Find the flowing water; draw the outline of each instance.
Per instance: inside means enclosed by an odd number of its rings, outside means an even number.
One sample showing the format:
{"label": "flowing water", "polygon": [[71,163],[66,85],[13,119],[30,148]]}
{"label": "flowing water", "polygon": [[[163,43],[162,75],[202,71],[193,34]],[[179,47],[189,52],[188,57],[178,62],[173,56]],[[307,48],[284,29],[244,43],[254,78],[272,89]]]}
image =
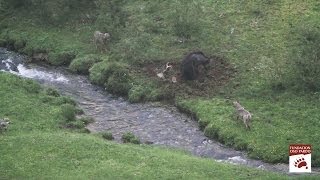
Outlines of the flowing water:
{"label": "flowing water", "polygon": [[141,141],[156,146],[161,146],[181,149],[189,152],[196,156],[212,158],[218,161],[249,166],[272,171],[288,173],[288,164],[270,164],[248,158],[245,153],[231,149],[214,140],[209,140],[199,128],[197,122],[186,115],[179,112],[176,107],[155,103],[131,104],[123,98],[115,97],[107,93],[101,88],[91,84],[87,77],[72,74],[62,68],[45,67],[37,65],[24,63],[24,57],[18,54],[0,48],[0,70],[13,73],[23,77],[34,79],[42,84],[56,88],[61,93],[72,97],[84,111],[86,115],[93,117],[96,121],[86,127],[93,133],[107,131],[112,132],[116,141],[121,142],[121,135],[126,132],[131,132],[140,138]]}

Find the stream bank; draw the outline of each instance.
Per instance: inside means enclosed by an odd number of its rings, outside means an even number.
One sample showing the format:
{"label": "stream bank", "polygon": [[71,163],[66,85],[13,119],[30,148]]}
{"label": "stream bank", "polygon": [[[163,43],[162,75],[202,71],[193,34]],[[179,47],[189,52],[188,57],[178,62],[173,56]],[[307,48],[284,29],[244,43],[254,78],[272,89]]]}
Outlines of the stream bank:
{"label": "stream bank", "polygon": [[[168,105],[164,105],[156,103],[132,104],[120,97],[115,97],[107,93],[100,87],[91,84],[87,78],[88,77],[72,74],[62,68],[45,67],[34,64],[24,64],[24,57],[15,53],[0,49],[0,59],[2,64],[5,64],[6,69],[1,69],[21,76],[35,80],[46,86],[54,87],[59,90],[61,94],[71,96],[84,111],[86,115],[93,117],[96,121],[87,127],[93,133],[108,131],[114,135],[116,141],[120,142],[121,135],[126,132],[131,132],[141,139],[142,142],[151,142],[156,146],[161,146],[180,149],[201,157],[212,158],[218,161],[236,164],[284,173],[288,172],[288,164],[270,164],[248,158],[246,153],[234,150],[225,146],[218,142],[208,139],[198,127],[198,123],[186,115],[179,112],[178,108]],[[16,67],[15,71],[10,67]]]}

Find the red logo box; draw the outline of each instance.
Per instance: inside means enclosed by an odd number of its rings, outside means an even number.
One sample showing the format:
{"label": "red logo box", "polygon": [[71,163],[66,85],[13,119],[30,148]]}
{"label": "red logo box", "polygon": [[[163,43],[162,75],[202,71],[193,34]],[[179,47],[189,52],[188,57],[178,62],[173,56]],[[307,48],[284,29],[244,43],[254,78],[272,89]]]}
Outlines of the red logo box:
{"label": "red logo box", "polygon": [[310,144],[293,144],[289,146],[289,156],[298,155],[303,154],[301,155],[311,154],[312,149]]}
{"label": "red logo box", "polygon": [[311,173],[311,158],[312,146],[309,144],[293,144],[289,145],[289,172],[296,173]]}

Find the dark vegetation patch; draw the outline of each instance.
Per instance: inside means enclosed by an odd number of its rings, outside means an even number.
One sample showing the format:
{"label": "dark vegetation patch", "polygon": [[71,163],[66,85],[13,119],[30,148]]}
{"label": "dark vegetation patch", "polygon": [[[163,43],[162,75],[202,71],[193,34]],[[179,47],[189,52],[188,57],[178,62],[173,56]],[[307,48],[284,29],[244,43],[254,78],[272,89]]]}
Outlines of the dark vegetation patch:
{"label": "dark vegetation patch", "polygon": [[122,136],[122,140],[124,144],[125,143],[140,144],[141,143],[139,138],[136,136],[131,132],[126,132],[128,133],[124,133]]}
{"label": "dark vegetation patch", "polygon": [[106,61],[99,62],[93,65],[91,69],[89,70],[90,74],[89,77],[92,83],[103,86],[107,89],[106,90],[112,93],[120,95],[127,96],[130,89],[131,89],[132,85],[132,79],[128,65],[124,64],[124,63],[105,60]]}
{"label": "dark vegetation patch", "polygon": [[75,58],[71,63],[69,67],[69,68],[72,72],[76,72],[76,73],[88,75],[89,73],[89,69],[95,64],[103,60],[97,55],[93,54],[89,54],[84,56]]}
{"label": "dark vegetation patch", "polygon": [[75,52],[69,51],[63,51],[58,53],[50,52],[48,58],[48,63],[52,65],[59,66],[68,66],[71,62],[76,56]]}
{"label": "dark vegetation patch", "polygon": [[102,134],[101,132],[102,138],[103,138],[107,140],[114,140],[114,138],[111,132],[103,132]]}
{"label": "dark vegetation patch", "polygon": [[45,91],[45,93],[50,96],[59,97],[60,97],[60,95],[58,91],[56,89],[52,88],[48,87],[50,88],[46,88]]}
{"label": "dark vegetation patch", "polygon": [[62,104],[61,107],[61,111],[63,119],[61,122],[61,128],[65,128],[77,131],[89,133],[89,131],[90,130],[86,129],[86,125],[93,122],[95,120],[91,118],[83,116],[79,117],[79,115],[82,115],[82,111],[78,111],[75,105],[74,104],[70,104],[66,103],[68,104]]}

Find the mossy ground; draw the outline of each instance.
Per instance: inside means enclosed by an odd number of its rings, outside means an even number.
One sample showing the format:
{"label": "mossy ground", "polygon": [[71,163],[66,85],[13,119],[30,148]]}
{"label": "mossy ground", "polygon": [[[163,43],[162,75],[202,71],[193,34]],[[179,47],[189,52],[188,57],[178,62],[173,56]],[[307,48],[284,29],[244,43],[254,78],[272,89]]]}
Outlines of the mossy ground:
{"label": "mossy ground", "polygon": [[[70,61],[65,54],[73,54],[78,58],[97,53],[102,60],[90,68],[85,62],[79,69],[90,74],[90,78],[97,81],[111,92],[127,96],[131,102],[167,99],[174,99],[178,105],[191,111],[199,117],[201,125],[208,136],[216,138],[228,145],[248,151],[252,157],[271,162],[287,162],[288,149],[289,143],[309,143],[313,145],[313,166],[320,166],[319,127],[319,92],[297,91],[296,72],[292,66],[292,51],[297,40],[295,31],[305,19],[310,19],[319,23],[319,2],[315,0],[293,2],[288,0],[232,1],[143,1],[132,2],[118,1],[97,1],[99,6],[89,3],[87,8],[82,8],[82,13],[75,13],[76,8],[69,12],[56,11],[56,15],[48,13],[45,20],[37,17],[26,8],[1,10],[2,14],[0,33],[0,44],[8,45],[23,53],[31,55],[36,52],[45,52],[49,54],[49,63],[69,65]],[[202,81],[171,83],[162,81],[155,76],[155,68],[164,66],[169,61],[177,66],[186,53],[201,49],[207,56],[221,57],[224,63],[220,68],[219,74],[211,74]],[[232,101],[237,99],[253,114],[252,131],[246,131],[240,122],[234,121]],[[112,36],[106,52],[102,53],[94,48],[92,37],[94,30],[108,31]],[[36,13],[39,9],[35,6],[30,6]],[[54,2],[50,7],[60,7]],[[67,1],[60,1],[61,5]],[[63,16],[67,13],[71,16]]]}

